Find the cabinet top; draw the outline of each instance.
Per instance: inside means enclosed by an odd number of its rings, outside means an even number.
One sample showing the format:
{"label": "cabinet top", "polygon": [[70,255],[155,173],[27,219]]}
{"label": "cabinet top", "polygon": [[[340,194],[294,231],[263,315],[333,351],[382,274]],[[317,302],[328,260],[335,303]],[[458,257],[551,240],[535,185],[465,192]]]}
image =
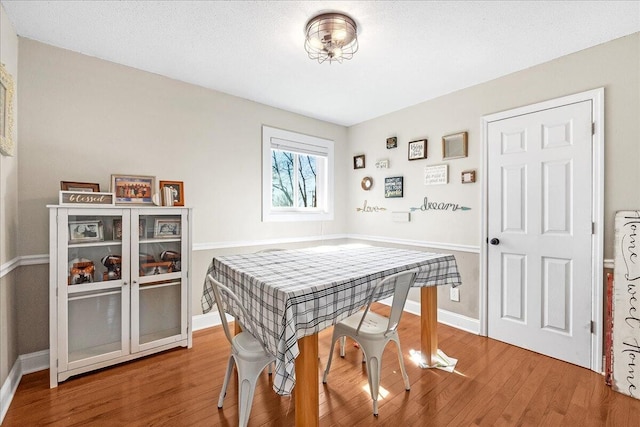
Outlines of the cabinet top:
{"label": "cabinet top", "polygon": [[191,210],[192,208],[188,206],[166,206],[144,205],[111,205],[89,204],[67,204],[61,205],[59,204],[55,205],[49,204],[45,206],[50,209],[59,209],[63,208],[70,209],[156,209],[158,210],[163,209],[174,210],[187,209]]}

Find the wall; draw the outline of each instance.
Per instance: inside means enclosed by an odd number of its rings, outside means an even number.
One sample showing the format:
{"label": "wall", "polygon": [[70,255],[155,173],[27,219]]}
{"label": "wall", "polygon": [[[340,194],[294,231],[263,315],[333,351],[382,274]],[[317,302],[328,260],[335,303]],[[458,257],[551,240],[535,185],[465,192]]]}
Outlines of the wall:
{"label": "wall", "polygon": [[[570,55],[353,126],[348,133],[350,156],[366,154],[366,168],[349,171],[348,227],[350,234],[385,239],[412,241],[442,252],[450,252],[460,246],[469,250],[462,262],[478,267],[478,255],[473,253],[481,244],[481,186],[485,175],[482,169],[481,118],[485,115],[600,87],[605,87],[605,197],[604,258],[613,259],[613,221],[616,210],[640,208],[640,194],[636,187],[640,179],[640,147],[638,143],[640,108],[640,32],[632,35]],[[439,307],[474,318],[478,318],[478,273],[473,274],[463,274],[460,303],[449,301],[448,288],[439,289]],[[425,196],[431,201],[451,202],[470,207],[469,211],[446,212],[432,211],[412,213],[410,223],[392,223],[389,211],[406,211],[421,204]],[[468,158],[442,161],[441,136],[468,130],[469,149]],[[429,186],[423,184],[424,165],[449,164],[449,184]],[[399,199],[384,199],[384,177],[404,176],[404,197]],[[428,138],[428,159],[407,161],[407,143],[413,140]],[[469,169],[477,171],[477,183],[461,184],[461,171]],[[365,199],[369,206],[385,207],[387,211],[376,213],[357,212],[356,208],[363,205]],[[374,186],[370,191],[361,190],[360,183],[364,176],[373,176]],[[392,136],[398,136],[398,148],[386,150],[385,140]],[[390,160],[391,169],[375,169],[374,162],[386,158]],[[474,271],[465,265],[464,271]]]}
{"label": "wall", "polygon": [[[10,157],[0,155],[0,386],[4,384],[12,367],[18,356],[16,294],[17,288],[17,273],[15,269],[17,253],[17,240],[18,198],[17,194],[18,156]],[[16,33],[5,12],[4,8],[0,4],[0,62],[4,64],[7,70],[13,78],[15,84],[18,79],[18,39]],[[13,137],[17,147],[17,125],[18,121],[17,100],[17,89],[14,98],[14,116],[15,124]],[[0,393],[3,400],[0,404],[0,412],[5,408],[4,395]]]}
{"label": "wall", "polygon": [[[327,222],[261,223],[261,124],[335,140],[337,183],[345,181],[347,167],[346,128],[312,119],[221,93],[47,45],[20,37],[21,109],[21,165],[19,177],[20,254],[24,256],[46,255],[48,251],[48,213],[45,205],[57,203],[60,180],[98,182],[103,190],[109,190],[111,174],[153,175],[160,179],[184,181],[186,205],[194,207],[193,236],[197,251],[193,265],[193,314],[199,314],[202,285],[208,264],[216,248],[226,244],[293,239],[310,236],[320,239],[327,236],[346,234],[346,219],[339,213],[344,211],[346,191],[338,184],[335,198],[336,220]],[[20,353],[48,349],[48,277],[43,266],[28,266],[21,275],[26,281],[21,289],[21,309],[28,309],[31,315],[20,317]]]}

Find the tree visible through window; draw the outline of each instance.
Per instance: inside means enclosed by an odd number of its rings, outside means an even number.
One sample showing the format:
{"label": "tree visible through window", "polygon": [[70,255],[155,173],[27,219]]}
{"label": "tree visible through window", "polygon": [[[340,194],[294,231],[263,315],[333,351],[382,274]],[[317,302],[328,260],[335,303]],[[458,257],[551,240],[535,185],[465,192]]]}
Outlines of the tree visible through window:
{"label": "tree visible through window", "polygon": [[288,207],[311,208],[317,207],[316,194],[317,166],[317,160],[315,156],[301,154],[273,149],[272,152],[272,207]]}
{"label": "tree visible through window", "polygon": [[263,125],[262,158],[262,221],[320,221],[333,220],[334,154],[334,143],[330,140],[266,126]]}

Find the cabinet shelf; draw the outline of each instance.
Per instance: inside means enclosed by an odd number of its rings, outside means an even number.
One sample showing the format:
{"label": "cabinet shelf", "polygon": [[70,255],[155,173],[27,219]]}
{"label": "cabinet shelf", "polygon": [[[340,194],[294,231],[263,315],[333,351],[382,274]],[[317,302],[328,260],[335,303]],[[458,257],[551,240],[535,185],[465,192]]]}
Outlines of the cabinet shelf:
{"label": "cabinet shelf", "polygon": [[107,240],[103,241],[91,242],[73,243],[69,242],[67,246],[69,249],[74,248],[101,247],[112,246],[122,246],[122,241],[118,240]]}

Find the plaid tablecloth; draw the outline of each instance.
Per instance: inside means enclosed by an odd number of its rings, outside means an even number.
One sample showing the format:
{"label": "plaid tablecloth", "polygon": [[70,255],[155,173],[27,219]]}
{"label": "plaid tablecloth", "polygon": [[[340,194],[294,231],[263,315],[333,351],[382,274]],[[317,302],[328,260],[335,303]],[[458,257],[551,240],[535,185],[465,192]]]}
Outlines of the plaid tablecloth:
{"label": "plaid tablecloth", "polygon": [[[343,245],[215,257],[207,272],[236,293],[259,330],[255,331],[261,338],[270,352],[277,358],[273,388],[280,395],[289,395],[295,384],[295,358],[299,355],[298,339],[318,332],[353,314],[363,307],[371,288],[378,280],[395,273],[412,269],[419,269],[414,286],[460,285],[461,281],[455,258],[451,255],[360,245]],[[205,279],[202,300],[202,306],[205,313],[210,311],[215,303],[211,284]],[[392,289],[383,289],[377,300],[392,295]]]}

